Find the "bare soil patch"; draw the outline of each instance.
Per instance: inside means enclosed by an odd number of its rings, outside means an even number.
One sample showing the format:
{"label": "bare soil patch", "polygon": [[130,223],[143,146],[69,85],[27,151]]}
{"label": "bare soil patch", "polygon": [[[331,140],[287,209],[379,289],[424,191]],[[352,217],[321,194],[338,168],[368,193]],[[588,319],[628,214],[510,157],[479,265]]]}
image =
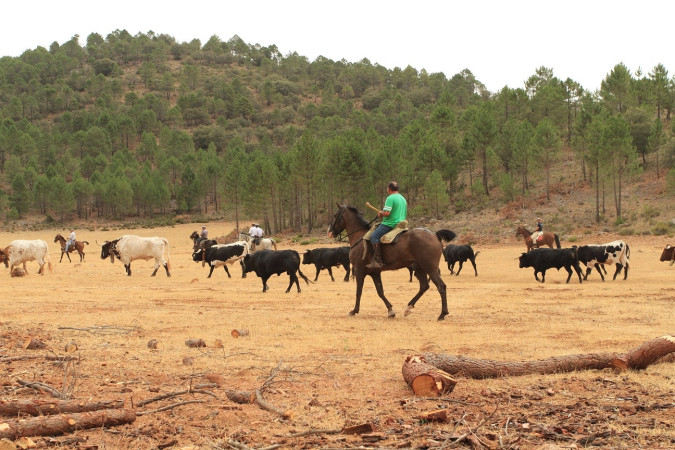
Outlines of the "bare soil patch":
{"label": "bare soil patch", "polygon": [[[0,358],[27,355],[66,355],[65,346],[74,341],[80,361],[75,375],[56,362],[40,359],[0,362],[2,400],[53,399],[49,394],[20,386],[18,380],[44,383],[62,392],[68,377],[75,379],[70,398],[85,401],[124,401],[126,406],[143,413],[186,401],[182,406],[138,416],[133,424],[104,429],[80,430],[62,437],[33,437],[38,444],[86,448],[230,448],[228,441],[254,448],[339,448],[362,447],[407,448],[446,448],[459,438],[458,446],[497,448],[569,448],[590,446],[667,448],[675,446],[675,362],[657,363],[643,371],[594,371],[476,380],[461,377],[450,396],[417,399],[403,380],[401,369],[407,355],[430,352],[506,361],[533,360],[562,355],[627,351],[659,336],[675,333],[675,268],[658,261],[666,237],[622,237],[631,246],[631,264],[628,279],[602,282],[596,272],[582,285],[574,278],[566,285],[567,272],[548,271],[545,284],[536,283],[531,269],[519,269],[516,258],[526,247],[516,239],[472,245],[477,252],[478,278],[469,267],[453,277],[442,263],[442,276],[448,287],[450,315],[439,323],[440,297],[433,288],[422,297],[412,315],[403,318],[404,308],[417,289],[405,270],[383,274],[385,291],[399,314],[388,320],[385,308],[368,278],[359,316],[346,315],[354,306],[355,282],[342,282],[343,268],[335,269],[335,283],[324,270],[316,282],[285,294],[288,276],[270,278],[270,292],[262,293],[262,281],[251,274],[242,280],[240,266],[231,267],[232,279],[220,268],[207,280],[208,269],[192,261],[190,235],[197,225],[181,225],[169,228],[116,231],[78,232],[78,238],[90,241],[84,263],[58,263],[60,252],[52,239],[62,230],[0,234],[0,246],[16,238],[48,241],[54,271],[39,277],[36,262],[28,263],[29,275],[12,279],[5,268],[0,326]],[[152,278],[152,261],[133,261],[131,277],[127,277],[121,264],[100,259],[96,242],[126,234],[168,237],[173,277],[167,278],[162,269]],[[286,417],[255,404],[238,404],[227,399],[228,390],[254,391],[265,384],[264,399]],[[420,414],[447,408],[447,422],[419,420]],[[229,234],[234,225],[214,222],[208,226],[212,236]],[[304,249],[338,244],[328,241],[305,247],[280,238],[279,248]],[[372,424],[372,433],[341,434],[343,427]],[[24,349],[29,337],[47,344],[47,349]],[[147,403],[153,397],[188,390],[200,390]],[[607,242],[619,237],[606,235],[587,238],[589,242]],[[185,341],[203,339],[206,346],[187,347]],[[315,267],[302,265],[301,270],[312,280]],[[234,338],[231,330],[247,330],[249,335]]]}

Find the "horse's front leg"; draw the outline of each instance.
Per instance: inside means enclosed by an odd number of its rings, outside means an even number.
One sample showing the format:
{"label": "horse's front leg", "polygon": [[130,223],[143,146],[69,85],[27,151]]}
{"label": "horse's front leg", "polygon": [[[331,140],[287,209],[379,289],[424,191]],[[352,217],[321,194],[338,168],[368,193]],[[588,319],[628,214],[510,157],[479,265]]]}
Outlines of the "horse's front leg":
{"label": "horse's front leg", "polygon": [[373,280],[378,295],[383,301],[388,311],[388,318],[394,318],[396,314],[393,309],[392,305],[385,296],[384,292],[383,285],[381,278],[381,271],[377,271],[370,274],[370,275]]}
{"label": "horse's front leg", "polygon": [[429,284],[427,274],[420,269],[415,272],[415,276],[418,280],[420,285],[417,293],[411,300],[408,304],[407,308],[404,314],[405,317],[412,313],[412,310],[419,299],[429,288]]}
{"label": "horse's front leg", "polygon": [[358,314],[360,309],[360,302],[362,294],[365,276],[362,271],[358,271],[355,276],[356,280],[356,298],[355,305],[352,311],[348,312],[352,316]]}
{"label": "horse's front leg", "polygon": [[446,285],[443,281],[440,274],[440,269],[436,273],[429,276],[429,277],[436,286],[440,294],[442,302],[442,310],[437,320],[444,320],[445,316],[449,314],[447,303],[447,290]]}

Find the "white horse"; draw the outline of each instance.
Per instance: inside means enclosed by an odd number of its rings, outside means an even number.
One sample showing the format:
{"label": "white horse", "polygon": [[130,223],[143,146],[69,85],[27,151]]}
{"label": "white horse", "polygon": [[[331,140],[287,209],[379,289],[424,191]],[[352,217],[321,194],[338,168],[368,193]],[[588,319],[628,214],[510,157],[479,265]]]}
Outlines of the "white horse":
{"label": "white horse", "polygon": [[239,233],[239,240],[245,241],[249,243],[251,253],[260,250],[264,249],[277,250],[277,245],[275,240],[270,238],[260,238],[259,243],[255,243],[253,238],[249,234]]}

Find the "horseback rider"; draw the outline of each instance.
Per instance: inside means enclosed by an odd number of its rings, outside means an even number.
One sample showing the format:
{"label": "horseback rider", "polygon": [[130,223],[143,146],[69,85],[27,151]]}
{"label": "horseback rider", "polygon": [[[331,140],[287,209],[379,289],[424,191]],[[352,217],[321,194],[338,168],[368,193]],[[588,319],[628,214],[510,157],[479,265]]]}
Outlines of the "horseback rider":
{"label": "horseback rider", "polygon": [[67,253],[70,245],[74,245],[76,240],[76,235],[74,229],[71,228],[71,232],[69,238],[66,242],[65,245],[64,252]]}
{"label": "horseback rider", "polygon": [[532,234],[531,239],[532,237],[532,242],[536,243],[537,239],[543,234],[543,226],[542,222],[540,218],[535,219],[537,222],[535,230]]}
{"label": "horseback rider", "polygon": [[250,236],[252,240],[251,247],[251,251],[254,251],[255,247],[255,246],[260,244],[260,241],[263,236],[264,232],[262,228],[260,228],[259,224],[253,222],[252,226],[249,231],[249,236]]}
{"label": "horseback rider", "polygon": [[202,226],[202,229],[198,239],[197,238],[196,244],[198,245],[207,240],[208,240],[208,231],[206,226]]}
{"label": "horseback rider", "polygon": [[393,229],[400,222],[406,219],[407,215],[407,201],[399,192],[398,183],[392,180],[387,186],[388,197],[386,198],[383,210],[378,211],[377,218],[384,217],[379,226],[373,231],[370,237],[370,241],[373,249],[373,257],[366,267],[370,269],[382,269],[384,265],[381,258],[381,246],[380,241],[381,237]]}

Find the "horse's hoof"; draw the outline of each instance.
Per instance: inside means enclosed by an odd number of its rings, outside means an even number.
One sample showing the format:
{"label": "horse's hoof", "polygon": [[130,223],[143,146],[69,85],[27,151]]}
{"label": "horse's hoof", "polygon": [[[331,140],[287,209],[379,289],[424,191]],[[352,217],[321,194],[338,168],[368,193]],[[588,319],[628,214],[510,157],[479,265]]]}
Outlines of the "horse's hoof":
{"label": "horse's hoof", "polygon": [[396,314],[397,313],[393,310],[390,310],[388,313],[388,318],[395,318]]}
{"label": "horse's hoof", "polygon": [[441,314],[438,318],[438,319],[436,320],[441,321],[445,320],[445,314]]}
{"label": "horse's hoof", "polygon": [[412,313],[412,311],[413,307],[409,307],[411,306],[407,307],[407,308],[404,313],[404,317],[406,317]]}
{"label": "horse's hoof", "polygon": [[357,314],[358,313],[353,310],[348,313],[349,316],[353,316]]}

